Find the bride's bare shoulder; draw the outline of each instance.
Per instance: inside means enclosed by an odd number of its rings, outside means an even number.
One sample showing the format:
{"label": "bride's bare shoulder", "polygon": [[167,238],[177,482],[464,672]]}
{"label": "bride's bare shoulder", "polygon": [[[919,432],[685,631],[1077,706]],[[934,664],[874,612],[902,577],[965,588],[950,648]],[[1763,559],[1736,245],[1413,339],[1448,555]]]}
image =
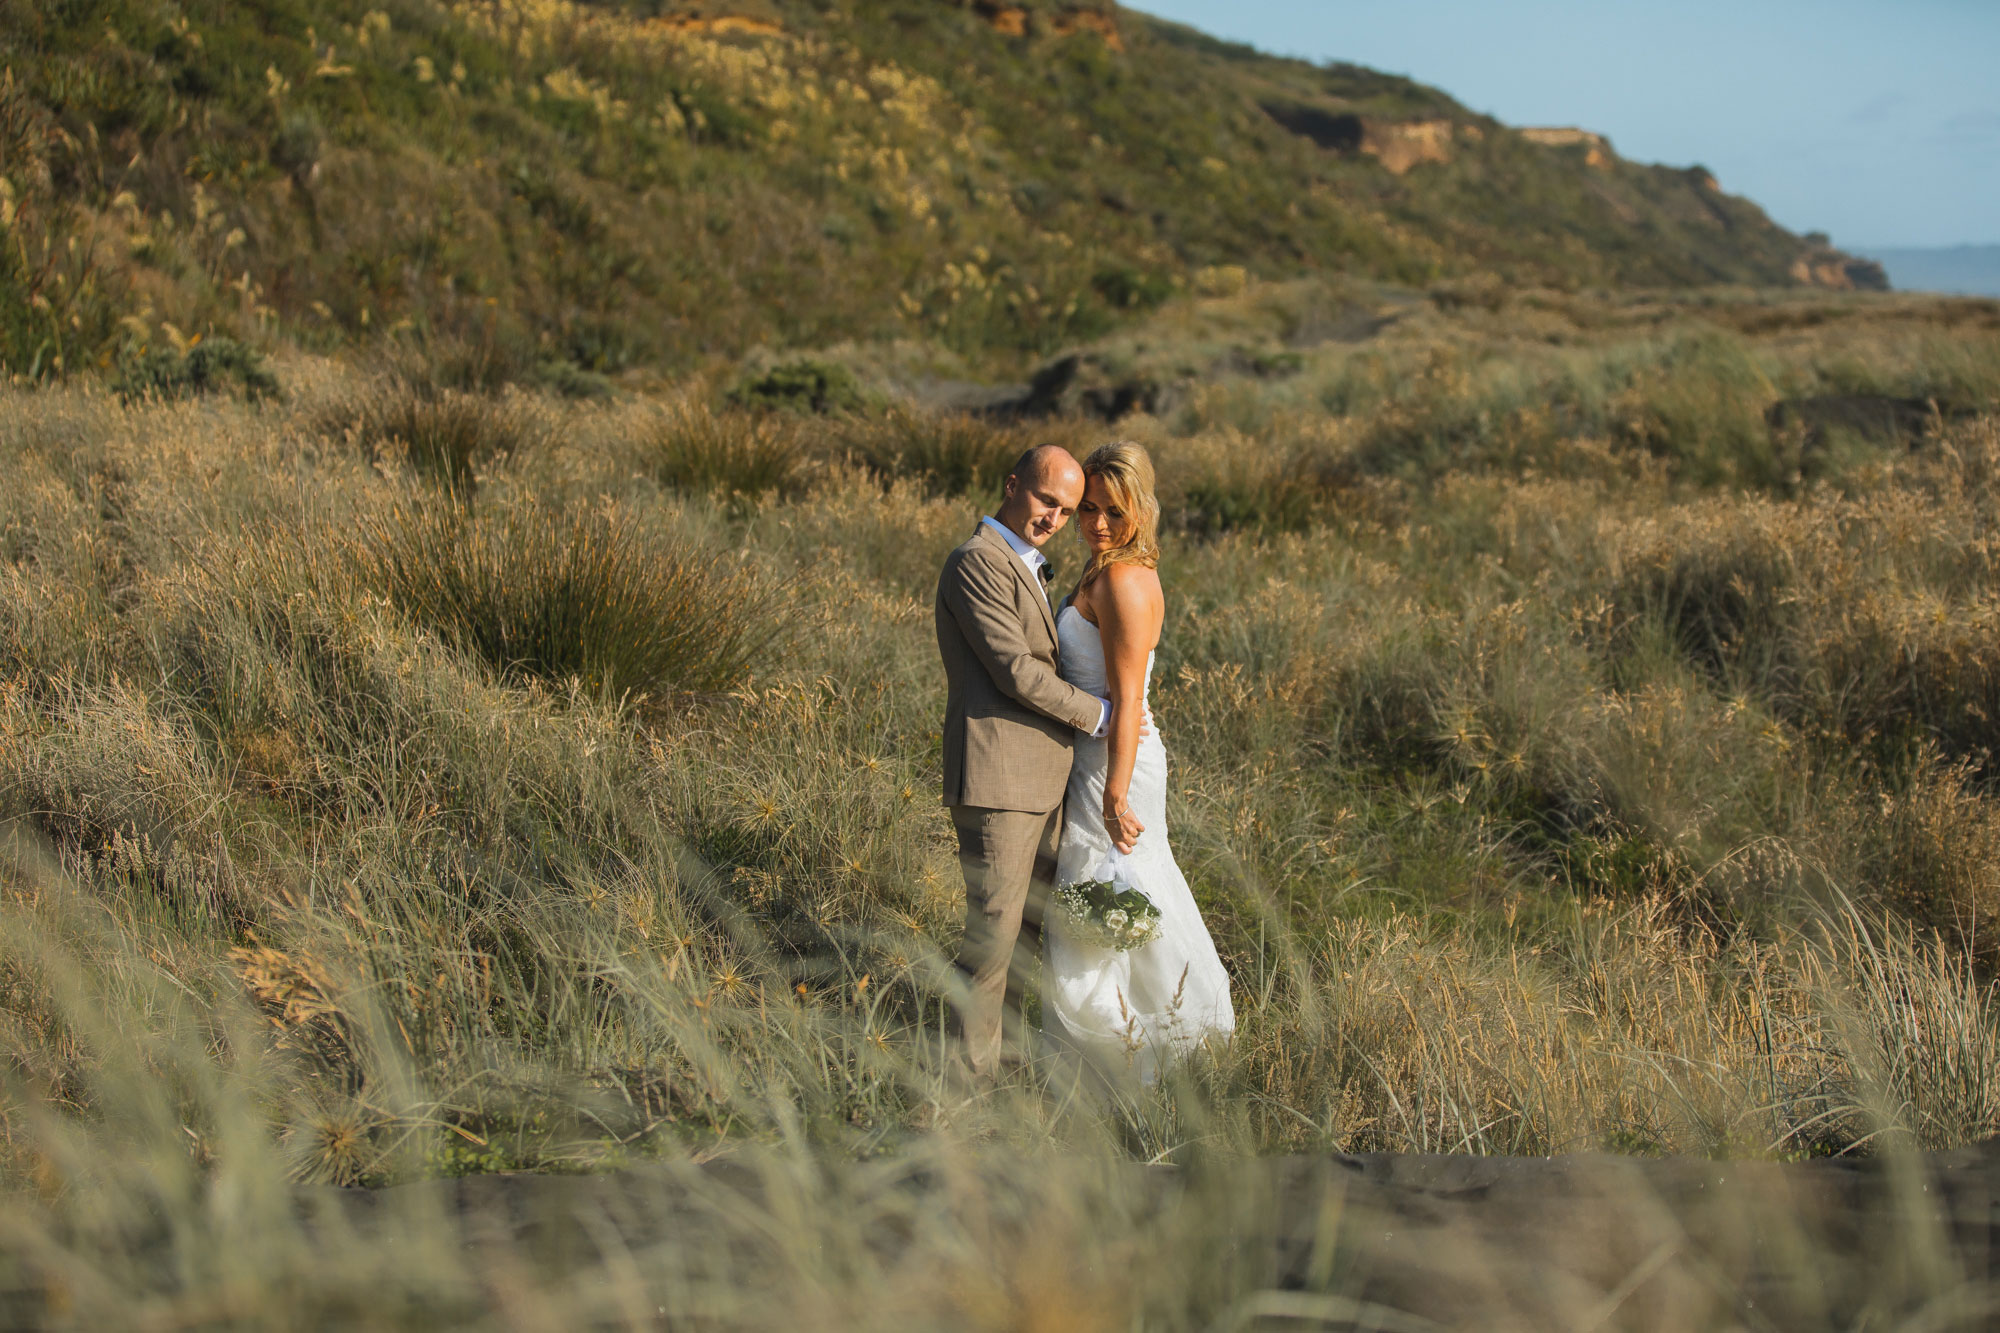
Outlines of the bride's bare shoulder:
{"label": "bride's bare shoulder", "polygon": [[1121,562],[1106,566],[1101,575],[1109,594],[1120,599],[1131,596],[1159,595],[1161,585],[1156,569],[1134,563]]}
{"label": "bride's bare shoulder", "polygon": [[1121,614],[1130,614],[1144,610],[1158,611],[1163,605],[1163,596],[1157,570],[1133,563],[1118,563],[1105,567],[1100,576],[1103,600],[1111,604]]}

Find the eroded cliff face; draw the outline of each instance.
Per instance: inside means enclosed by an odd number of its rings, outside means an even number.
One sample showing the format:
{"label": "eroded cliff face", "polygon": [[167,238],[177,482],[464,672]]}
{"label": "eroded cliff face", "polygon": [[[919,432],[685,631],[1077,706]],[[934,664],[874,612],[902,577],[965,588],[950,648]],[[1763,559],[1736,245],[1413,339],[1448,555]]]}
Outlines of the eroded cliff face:
{"label": "eroded cliff face", "polygon": [[1283,127],[1325,149],[1343,154],[1370,156],[1395,175],[1403,175],[1419,165],[1452,161],[1455,140],[1477,141],[1484,136],[1478,126],[1442,118],[1398,120],[1273,99],[1259,104],[1264,113]]}
{"label": "eroded cliff face", "polygon": [[[1745,228],[1760,228],[1769,236],[1790,240],[1749,202],[1728,195],[1705,167],[1665,168],[1624,161],[1602,133],[1571,126],[1532,126],[1513,129],[1498,126],[1499,146],[1510,140],[1549,153],[1551,162],[1571,162],[1583,168],[1582,191],[1620,227],[1638,228],[1666,221],[1720,235],[1742,235]],[[1270,97],[1257,104],[1272,121],[1326,151],[1350,158],[1369,158],[1399,178],[1428,165],[1444,166],[1467,154],[1477,159],[1490,129],[1472,120],[1443,116],[1403,119],[1366,114],[1333,101]],[[1880,264],[1833,249],[1823,236],[1810,235],[1794,258],[1777,257],[1785,276],[1798,285],[1831,290],[1887,290],[1889,283]]]}
{"label": "eroded cliff face", "polygon": [[1358,151],[1374,157],[1392,174],[1401,175],[1422,164],[1450,162],[1458,129],[1453,121],[1441,118],[1399,122],[1364,117]]}
{"label": "eroded cliff face", "polygon": [[1532,143],[1553,148],[1583,148],[1585,165],[1602,170],[1609,168],[1616,158],[1607,138],[1596,132],[1573,127],[1523,127],[1517,131],[1522,138]]}
{"label": "eroded cliff face", "polygon": [[1796,258],[1790,268],[1790,276],[1801,285],[1837,290],[1859,290],[1886,291],[1891,287],[1886,272],[1880,263],[1870,259],[1855,257],[1830,247],[1815,247]]}
{"label": "eroded cliff face", "polygon": [[1096,36],[1112,51],[1123,52],[1125,46],[1118,24],[1115,8],[1077,5],[1031,7],[999,0],[974,0],[973,9],[1003,36],[1026,38],[1041,36],[1065,37],[1084,32]]}
{"label": "eroded cliff face", "polygon": [[577,10],[572,19],[582,29],[598,28],[622,32],[637,30],[688,36],[744,36],[767,37],[783,35],[786,31],[782,13],[771,0],[688,0],[665,7],[652,17],[635,20],[624,16]]}

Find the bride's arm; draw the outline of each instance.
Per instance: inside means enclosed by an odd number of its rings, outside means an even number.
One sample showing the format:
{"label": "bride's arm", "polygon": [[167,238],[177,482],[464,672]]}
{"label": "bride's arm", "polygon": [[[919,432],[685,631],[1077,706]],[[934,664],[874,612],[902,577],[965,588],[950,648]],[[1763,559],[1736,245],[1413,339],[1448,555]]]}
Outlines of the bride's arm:
{"label": "bride's arm", "polygon": [[1128,794],[1140,738],[1149,658],[1160,637],[1164,606],[1157,572],[1134,564],[1112,564],[1103,571],[1094,606],[1106,656],[1108,685],[1112,706],[1103,812],[1107,830],[1120,850],[1129,852],[1144,828],[1130,808]]}

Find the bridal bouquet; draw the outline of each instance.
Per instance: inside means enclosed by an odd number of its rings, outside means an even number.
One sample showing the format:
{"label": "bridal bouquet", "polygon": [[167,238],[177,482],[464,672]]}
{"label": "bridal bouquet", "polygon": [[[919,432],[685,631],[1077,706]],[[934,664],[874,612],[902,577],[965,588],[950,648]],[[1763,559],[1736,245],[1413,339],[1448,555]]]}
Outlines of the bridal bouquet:
{"label": "bridal bouquet", "polygon": [[1063,914],[1068,932],[1084,941],[1109,950],[1124,952],[1151,942],[1160,932],[1161,912],[1142,891],[1131,884],[1127,875],[1124,856],[1114,856],[1101,865],[1094,878],[1069,884],[1054,891],[1054,903]]}

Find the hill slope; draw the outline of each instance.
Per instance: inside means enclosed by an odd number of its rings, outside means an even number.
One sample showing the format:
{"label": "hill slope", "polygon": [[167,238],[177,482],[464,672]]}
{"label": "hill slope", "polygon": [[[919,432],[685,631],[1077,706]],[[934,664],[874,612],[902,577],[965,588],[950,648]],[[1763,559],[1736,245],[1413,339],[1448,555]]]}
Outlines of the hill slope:
{"label": "hill slope", "polygon": [[0,146],[14,246],[0,265],[0,359],[18,373],[93,357],[169,323],[326,345],[402,326],[472,338],[511,355],[564,359],[595,370],[738,354],[755,345],[921,336],[994,364],[1014,364],[1100,332],[1185,285],[1226,286],[1242,276],[1337,271],[1413,284],[1489,272],[1505,282],[1558,286],[1879,283],[1879,271],[1791,236],[1701,172],[1627,163],[1591,134],[1513,131],[1422,85],[1359,68],[1276,59],[1108,5],[1060,8],[945,0],[737,0],[724,6],[651,2],[220,0],[0,2]]}

